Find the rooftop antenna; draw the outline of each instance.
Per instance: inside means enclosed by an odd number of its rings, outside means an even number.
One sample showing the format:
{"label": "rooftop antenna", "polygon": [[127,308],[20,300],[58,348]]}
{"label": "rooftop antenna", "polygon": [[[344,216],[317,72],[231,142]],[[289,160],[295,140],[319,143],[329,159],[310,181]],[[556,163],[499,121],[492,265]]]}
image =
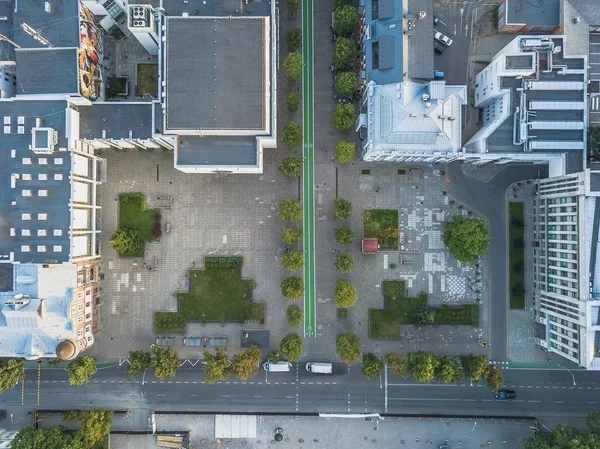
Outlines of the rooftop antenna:
{"label": "rooftop antenna", "polygon": [[36,30],[32,28],[32,27],[25,23],[21,23],[21,27],[24,31],[35,39],[39,41],[42,45],[48,46],[50,48],[54,48],[54,46]]}

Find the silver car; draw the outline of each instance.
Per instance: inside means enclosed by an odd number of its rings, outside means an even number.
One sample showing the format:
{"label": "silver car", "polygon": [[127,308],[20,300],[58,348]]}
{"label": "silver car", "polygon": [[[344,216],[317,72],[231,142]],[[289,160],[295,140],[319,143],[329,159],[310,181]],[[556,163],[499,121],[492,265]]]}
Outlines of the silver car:
{"label": "silver car", "polygon": [[445,35],[440,32],[436,31],[434,36],[436,40],[437,40],[443,43],[448,46],[450,46],[452,43],[452,39]]}

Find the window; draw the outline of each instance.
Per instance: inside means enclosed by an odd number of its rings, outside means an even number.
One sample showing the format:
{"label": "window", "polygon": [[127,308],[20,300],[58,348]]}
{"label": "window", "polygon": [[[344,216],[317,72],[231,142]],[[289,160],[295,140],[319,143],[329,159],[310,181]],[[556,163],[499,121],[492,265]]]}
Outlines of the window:
{"label": "window", "polygon": [[38,180],[41,181],[47,181],[48,177],[47,179],[47,174],[43,174],[41,173],[39,174],[38,175]]}
{"label": "window", "polygon": [[32,196],[31,194],[31,190],[24,189],[26,190],[22,190],[22,196],[26,197],[30,197]]}
{"label": "window", "polygon": [[38,229],[37,231],[37,235],[40,236],[45,236],[47,235],[47,231],[44,229]]}
{"label": "window", "polygon": [[56,236],[62,236],[63,232],[61,229],[54,229],[53,231],[53,235]]}
{"label": "window", "polygon": [[39,158],[38,161],[39,164],[42,165],[47,165],[47,159],[45,158]]}
{"label": "window", "polygon": [[48,214],[46,213],[38,213],[37,218],[39,219],[37,220],[43,221],[47,220],[48,216]]}
{"label": "window", "polygon": [[29,245],[22,245],[21,247],[21,251],[24,252],[30,252],[30,248]]}
{"label": "window", "polygon": [[63,175],[61,174],[54,174],[54,180],[59,181],[63,180]]}
{"label": "window", "polygon": [[37,252],[46,252],[46,246],[44,245],[38,245],[37,248]]}
{"label": "window", "polygon": [[31,231],[28,229],[22,229],[21,232],[21,236],[31,236]]}

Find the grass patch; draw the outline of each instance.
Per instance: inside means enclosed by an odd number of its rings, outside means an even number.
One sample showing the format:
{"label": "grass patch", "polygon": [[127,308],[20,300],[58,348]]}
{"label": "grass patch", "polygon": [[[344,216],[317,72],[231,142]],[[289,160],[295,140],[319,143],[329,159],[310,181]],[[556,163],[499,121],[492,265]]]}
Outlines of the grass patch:
{"label": "grass patch", "polygon": [[509,214],[508,218],[509,232],[509,287],[510,309],[525,309],[525,299],[524,290],[525,286],[524,247],[524,204],[521,202],[509,202]]}
{"label": "grass patch", "polygon": [[337,308],[336,314],[338,319],[346,319],[348,314],[348,309],[346,308]]}
{"label": "grass patch", "polygon": [[210,321],[216,321],[222,323],[230,321],[238,321],[244,325],[249,319],[264,323],[265,307],[264,302],[251,302],[252,290],[255,284],[253,280],[240,279],[241,258],[228,258],[222,263],[215,261],[219,258],[210,258],[209,262],[205,264],[205,270],[191,270],[187,273],[190,280],[190,292],[184,293],[177,293],[180,314],[187,320],[197,320],[203,323]]}
{"label": "grass patch", "polygon": [[398,169],[397,172],[398,175],[404,175],[406,174],[406,170],[404,169]]}
{"label": "grass patch", "polygon": [[154,328],[155,334],[186,334],[186,320],[184,316],[177,312],[155,312],[154,319]]}
{"label": "grass patch", "polygon": [[151,64],[143,63],[137,65],[137,91],[140,95],[145,93],[149,94],[153,96],[157,96],[158,90],[158,64]]}
{"label": "grass patch", "polygon": [[[137,229],[141,232],[144,241],[148,242],[158,240],[153,232],[157,221],[156,216],[162,215],[159,209],[146,210],[146,200],[144,194],[137,194],[121,194],[119,197],[119,227]],[[131,257],[142,257],[145,249],[141,248],[139,253]]]}
{"label": "grass patch", "polygon": [[361,172],[362,175],[370,175],[370,169],[362,169]]}
{"label": "grass patch", "polygon": [[395,251],[398,247],[398,238],[399,234],[398,223],[398,210],[368,210],[363,213],[364,227],[364,238],[377,238],[381,250],[391,249]]}
{"label": "grass patch", "polygon": [[[415,324],[411,313],[416,306],[426,305],[428,301],[427,294],[421,294],[413,299],[405,296],[405,283],[401,281],[383,281],[383,293],[385,300],[385,309],[369,309],[369,336],[373,339],[400,339],[400,324]],[[441,325],[445,324],[460,325],[469,324],[475,326],[479,325],[479,306],[470,304],[457,307],[449,307],[445,305],[440,308],[435,308],[435,318],[434,325]]]}

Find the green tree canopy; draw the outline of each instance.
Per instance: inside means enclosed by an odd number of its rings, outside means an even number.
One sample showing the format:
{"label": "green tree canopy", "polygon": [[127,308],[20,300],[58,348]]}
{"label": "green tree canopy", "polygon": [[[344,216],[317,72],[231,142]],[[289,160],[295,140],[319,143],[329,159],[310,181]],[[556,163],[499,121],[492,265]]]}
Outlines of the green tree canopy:
{"label": "green tree canopy", "polygon": [[68,433],[62,425],[58,425],[47,428],[40,428],[36,429],[30,425],[21,428],[14,439],[11,444],[11,449],[83,449],[84,447],[80,442],[76,442],[72,434]]}
{"label": "green tree canopy", "polygon": [[344,103],[339,103],[336,107],[334,111],[334,129],[339,132],[343,133],[348,131],[351,129],[355,119],[355,108],[354,104]]}
{"label": "green tree canopy", "polygon": [[298,242],[302,241],[303,235],[303,231],[300,229],[285,228],[282,232],[282,241],[285,243],[290,245]]}
{"label": "green tree canopy", "polygon": [[415,324],[424,325],[429,325],[434,323],[435,317],[435,309],[426,304],[421,305],[417,306],[412,310],[411,314]]}
{"label": "green tree canopy", "polygon": [[291,155],[284,158],[280,164],[279,169],[286,177],[291,178],[295,178],[299,176],[302,169],[302,159],[294,155]]}
{"label": "green tree canopy", "polygon": [[350,218],[352,211],[352,204],[347,200],[340,198],[334,199],[334,220],[340,222],[346,221]]}
{"label": "green tree canopy", "polygon": [[262,360],[262,350],[255,345],[252,345],[249,349],[241,351],[240,353],[234,355],[233,359],[235,363],[233,367],[233,371],[238,378],[244,381],[256,376],[259,371],[259,367]]}
{"label": "green tree canopy", "polygon": [[106,409],[89,409],[91,410],[71,411],[64,416],[64,422],[67,423],[74,421],[78,422],[80,426],[75,435],[75,439],[82,442],[86,448],[92,448],[97,443],[107,438],[110,432],[113,422],[114,412]]}
{"label": "green tree canopy", "polygon": [[435,367],[434,374],[437,380],[446,383],[451,383],[456,382],[462,378],[462,370],[458,362],[455,358],[445,355],[447,356],[440,356],[435,358]]}
{"label": "green tree canopy", "polygon": [[110,240],[110,243],[113,249],[117,251],[122,257],[131,256],[139,253],[141,248],[143,248],[145,244],[143,237],[140,231],[136,229],[126,228],[121,228],[114,233]]}
{"label": "green tree canopy", "polygon": [[349,365],[357,364],[361,358],[361,352],[362,343],[360,339],[356,334],[348,332],[349,333],[341,333],[336,336],[336,349],[338,355],[342,361]]}
{"label": "green tree canopy", "polygon": [[287,147],[291,148],[300,147],[302,144],[302,126],[296,123],[292,122],[285,125],[283,131],[283,142]]}
{"label": "green tree canopy", "polygon": [[484,355],[478,356],[471,354],[463,356],[460,357],[463,370],[465,377],[472,379],[473,382],[478,383],[482,379],[487,378],[489,372],[489,368],[487,359]]}
{"label": "green tree canopy", "polygon": [[293,81],[300,79],[302,75],[302,56],[300,52],[290,52],[286,57],[283,63],[283,67],[284,73],[288,80]]}
{"label": "green tree canopy", "polygon": [[428,383],[434,381],[435,361],[433,356],[430,352],[422,351],[408,353],[407,368],[414,381],[420,383]]}
{"label": "green tree canopy", "polygon": [[301,270],[304,264],[304,253],[296,250],[292,250],[284,255],[281,260],[281,266],[286,270],[290,271],[294,271]]}
{"label": "green tree canopy", "polygon": [[302,38],[302,34],[300,29],[296,28],[291,28],[287,33],[286,38],[286,42],[288,46],[289,51],[294,51],[300,47]]}
{"label": "green tree canopy", "polygon": [[294,333],[290,333],[283,338],[280,343],[280,349],[279,351],[282,357],[289,361],[294,361],[299,360],[302,354],[303,348],[303,343],[302,339],[299,335]]}
{"label": "green tree canopy", "polygon": [[298,277],[288,277],[281,282],[281,295],[290,300],[294,300],[298,299],[303,296],[304,292],[304,282],[302,278]]}
{"label": "green tree canopy", "polygon": [[303,216],[302,205],[299,201],[291,199],[292,198],[286,198],[280,202],[278,206],[279,210],[280,220],[287,222],[296,222],[302,220]]}
{"label": "green tree canopy", "polygon": [[358,299],[358,294],[355,286],[351,282],[343,280],[340,280],[336,282],[334,297],[336,307],[341,308],[348,308],[353,307],[356,303]]}
{"label": "green tree canopy", "polygon": [[142,373],[151,366],[152,358],[151,353],[141,350],[136,351],[130,351],[128,359],[129,361],[129,365],[127,368],[127,376],[134,377]]}
{"label": "green tree canopy", "polygon": [[356,146],[354,142],[339,141],[336,144],[335,150],[337,159],[341,163],[348,163],[352,161],[355,156],[355,148]]}
{"label": "green tree canopy", "polygon": [[87,384],[90,378],[97,372],[96,363],[94,359],[88,356],[80,357],[70,362],[65,368],[68,374],[70,385],[81,386]]}
{"label": "green tree canopy", "polygon": [[353,257],[347,252],[338,253],[335,258],[335,265],[338,272],[343,273],[351,273],[355,268],[355,262]]}
{"label": "green tree canopy", "polygon": [[167,377],[175,377],[176,371],[179,367],[178,353],[170,347],[162,349],[156,345],[152,347],[152,359],[151,366],[154,370],[154,374],[157,379],[162,380]]}
{"label": "green tree canopy", "polygon": [[286,0],[287,8],[289,16],[293,16],[296,12],[300,10],[301,4],[301,0]]}
{"label": "green tree canopy", "polygon": [[406,361],[403,355],[401,355],[394,353],[388,353],[385,357],[385,361],[390,368],[392,373],[400,377],[406,377]]}
{"label": "green tree canopy", "polygon": [[335,238],[337,243],[342,244],[353,244],[355,237],[355,233],[350,227],[346,226],[342,226],[335,228],[334,232]]}
{"label": "green tree canopy", "polygon": [[298,95],[294,92],[289,92],[286,98],[286,103],[289,110],[294,111],[298,109],[300,103],[300,99]]}
{"label": "green tree canopy", "polygon": [[203,369],[204,373],[208,375],[207,382],[213,384],[220,380],[225,380],[232,376],[234,372],[233,367],[227,356],[227,352],[226,348],[216,349],[214,355],[206,351],[204,354],[204,358],[205,364]]}
{"label": "green tree canopy", "polygon": [[351,96],[355,91],[357,84],[357,75],[353,72],[343,72],[337,74],[335,83],[336,95],[340,98],[346,98]]}
{"label": "green tree canopy", "polygon": [[286,318],[289,326],[295,328],[299,326],[302,322],[303,318],[303,311],[299,307],[295,306],[290,306],[286,311]]}
{"label": "green tree canopy", "polygon": [[363,355],[363,363],[362,374],[369,379],[371,379],[379,376],[384,369],[384,360],[372,353],[368,353]]}
{"label": "green tree canopy", "polygon": [[501,367],[493,365],[489,365],[488,370],[487,382],[487,386],[496,394],[504,385],[504,381]]}
{"label": "green tree canopy", "polygon": [[344,5],[339,7],[335,10],[334,17],[334,29],[339,36],[345,36],[350,34],[352,30],[358,19],[357,14],[357,10],[355,7],[348,5]]}
{"label": "green tree canopy", "polygon": [[354,60],[355,52],[355,44],[349,39],[344,37],[340,37],[335,41],[334,54],[334,63],[337,69],[343,69],[351,65]]}
{"label": "green tree canopy", "polygon": [[447,223],[444,235],[444,243],[457,260],[463,263],[474,263],[479,256],[486,253],[490,244],[490,237],[484,220],[478,219],[465,218],[462,216],[458,215],[454,217],[452,222]]}
{"label": "green tree canopy", "polygon": [[600,447],[600,434],[595,429],[591,428],[578,429],[563,425],[558,425],[553,431],[537,431],[533,437],[524,438],[524,449],[595,449]]}
{"label": "green tree canopy", "polygon": [[596,160],[600,159],[600,126],[589,126],[587,134],[587,143],[588,155],[591,160]]}
{"label": "green tree canopy", "polygon": [[25,367],[24,360],[20,359],[3,359],[0,363],[0,392],[14,388],[18,382],[22,382],[24,380],[25,372]]}

